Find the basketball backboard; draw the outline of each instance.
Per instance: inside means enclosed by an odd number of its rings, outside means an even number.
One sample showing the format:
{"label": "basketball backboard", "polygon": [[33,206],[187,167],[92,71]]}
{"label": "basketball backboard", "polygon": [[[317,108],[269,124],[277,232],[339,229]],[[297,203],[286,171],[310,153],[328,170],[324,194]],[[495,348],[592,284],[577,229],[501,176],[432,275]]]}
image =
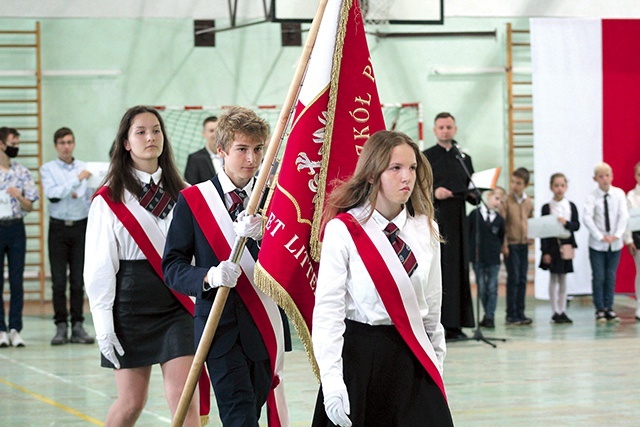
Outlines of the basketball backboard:
{"label": "basketball backboard", "polygon": [[[360,0],[361,7],[365,13],[365,20],[370,21],[387,21],[392,24],[443,24],[444,16],[443,6],[444,0]],[[319,0],[271,0],[273,21],[278,22],[311,22],[315,14]]]}

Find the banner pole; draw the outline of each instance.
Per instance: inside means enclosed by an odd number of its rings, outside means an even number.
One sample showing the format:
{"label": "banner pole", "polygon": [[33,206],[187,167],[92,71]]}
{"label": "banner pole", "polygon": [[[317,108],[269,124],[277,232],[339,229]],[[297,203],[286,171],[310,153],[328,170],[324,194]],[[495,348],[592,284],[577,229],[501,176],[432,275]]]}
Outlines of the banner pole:
{"label": "banner pole", "polygon": [[[262,167],[256,181],[254,188],[260,191],[253,191],[247,207],[247,214],[254,214],[266,188],[271,167],[264,167],[268,165],[273,165],[284,136],[284,132],[295,105],[302,82],[328,0],[321,0],[319,4],[315,15],[304,47],[277,122],[269,142]],[[224,307],[230,291],[229,287],[222,287],[217,290],[213,305],[208,317],[192,364],[172,423],[172,427],[182,427],[185,419],[189,404],[193,397],[197,383],[208,353]],[[238,263],[244,249],[246,238],[236,238],[230,259],[233,263]]]}

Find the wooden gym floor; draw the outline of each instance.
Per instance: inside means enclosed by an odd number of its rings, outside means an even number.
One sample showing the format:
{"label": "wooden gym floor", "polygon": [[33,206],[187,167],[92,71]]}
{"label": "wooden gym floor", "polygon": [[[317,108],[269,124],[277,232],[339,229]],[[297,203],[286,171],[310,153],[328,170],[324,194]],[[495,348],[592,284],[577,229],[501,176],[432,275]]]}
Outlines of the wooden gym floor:
{"label": "wooden gym floor", "polygon": [[[550,309],[548,303],[527,297],[527,314],[535,320],[532,326],[504,326],[504,297],[499,298],[496,329],[483,332],[487,336],[507,338],[506,343],[496,341],[497,349],[477,340],[449,343],[445,366],[445,385],[456,426],[640,426],[640,323],[634,319],[635,300],[625,296],[616,296],[615,307],[622,319],[620,324],[595,325],[590,297],[575,298],[570,304],[568,313],[575,323],[570,325],[550,324]],[[55,347],[49,345],[55,328],[51,319],[51,304],[31,301],[25,307],[23,337],[27,344],[25,348],[0,348],[0,426],[82,426],[101,425],[107,410],[115,396],[115,384],[111,371],[99,367],[99,352],[97,344],[89,345],[71,344]],[[309,426],[318,388],[301,345],[294,337],[294,352],[286,354],[285,367],[286,390],[292,426]],[[170,426],[170,417],[164,397],[160,369],[154,367],[148,404],[137,426]],[[214,411],[210,425],[219,427],[220,423]],[[89,314],[86,324],[88,330],[93,331]],[[267,425],[263,414],[261,425]]]}

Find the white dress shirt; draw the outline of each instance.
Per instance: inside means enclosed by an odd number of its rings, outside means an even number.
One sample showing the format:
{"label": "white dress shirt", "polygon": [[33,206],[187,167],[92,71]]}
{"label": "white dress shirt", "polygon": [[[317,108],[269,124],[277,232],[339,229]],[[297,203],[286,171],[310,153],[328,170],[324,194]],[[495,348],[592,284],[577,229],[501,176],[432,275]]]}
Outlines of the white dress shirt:
{"label": "white dress shirt", "polygon": [[[91,202],[92,191],[87,186],[87,179],[79,181],[78,176],[82,171],[87,169],[86,163],[75,159],[69,164],[58,158],[46,163],[40,167],[40,173],[45,197],[49,200],[48,208],[50,217],[61,220],[71,220],[75,221],[87,218],[89,206]],[[59,199],[53,203],[51,199]]]}
{"label": "white dress shirt", "polygon": [[[119,270],[119,260],[143,260],[147,258],[124,226],[110,208],[102,197],[95,197],[89,209],[86,237],[84,276],[86,291],[89,299],[92,312],[112,310],[116,291],[116,275]],[[160,166],[154,174],[149,174],[141,171],[135,170],[136,175],[143,186],[149,183],[152,177],[155,183],[161,182],[162,170]],[[144,210],[158,225],[162,233],[166,237],[173,215],[173,210],[163,219],[158,218],[148,211]],[[138,198],[125,190],[125,202],[134,201],[138,204]]]}
{"label": "white dress shirt", "polygon": [[[585,202],[584,208],[583,223],[589,231],[589,247],[595,250],[605,252],[609,250],[617,251],[623,248],[623,235],[626,229],[629,215],[627,205],[627,200],[622,189],[611,186],[608,192],[607,202],[610,222],[610,231],[606,233],[604,211],[604,198],[605,192],[598,187],[589,194]],[[601,240],[606,234],[618,237],[619,238],[610,244]]]}
{"label": "white dress shirt", "polygon": [[563,200],[557,201],[553,199],[549,202],[550,212],[557,215],[559,217],[563,218],[568,221],[572,220],[571,219],[571,208],[569,200],[565,198],[561,199]]}
{"label": "white dress shirt", "polygon": [[[332,219],[325,229],[315,297],[312,337],[315,355],[320,371],[323,388],[328,392],[343,385],[342,361],[343,335],[345,329],[344,318],[372,325],[391,325],[392,321],[361,258],[345,224],[340,219]],[[424,327],[433,345],[439,364],[438,369],[442,372],[446,348],[444,337],[444,329],[440,322],[442,287],[440,260],[440,244],[430,232],[426,216],[408,217],[405,209],[392,221],[400,230],[399,236],[412,250],[419,264],[410,279],[415,291]],[[390,222],[375,210],[370,221],[375,221],[382,231]],[[368,211],[364,206],[348,211],[357,218],[365,218]]]}
{"label": "white dress shirt", "polygon": [[[229,193],[237,188],[235,185],[224,171],[222,171],[217,174],[222,190],[224,194],[224,201],[227,208],[229,208],[232,206],[233,202]],[[246,191],[246,196],[243,202],[245,209],[251,197],[252,192],[255,181],[255,179],[250,179],[244,188],[239,189]]]}
{"label": "white dress shirt", "polygon": [[222,171],[224,162],[222,157],[220,157],[217,153],[210,150],[206,144],[205,148],[209,155],[214,169],[214,171],[216,174]]}
{"label": "white dress shirt", "polygon": [[495,220],[497,213],[495,210],[488,210],[486,206],[483,203],[480,207],[480,212],[484,221],[487,222],[487,221],[492,222]]}
{"label": "white dress shirt", "polygon": [[[640,208],[640,183],[634,189],[630,190],[627,194],[628,209],[635,208]],[[624,243],[629,244],[633,242],[631,230],[626,230],[624,237]]]}

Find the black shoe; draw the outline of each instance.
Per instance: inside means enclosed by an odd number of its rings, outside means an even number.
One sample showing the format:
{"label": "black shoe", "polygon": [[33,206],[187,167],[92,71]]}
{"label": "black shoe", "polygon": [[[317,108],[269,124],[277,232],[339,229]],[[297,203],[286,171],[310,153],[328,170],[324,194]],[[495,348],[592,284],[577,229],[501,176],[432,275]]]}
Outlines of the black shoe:
{"label": "black shoe", "polygon": [[562,323],[573,323],[572,319],[570,319],[564,312],[560,314],[562,321]]}
{"label": "black shoe", "polygon": [[56,325],[57,329],[56,333],[52,340],[51,341],[51,345],[61,345],[69,342],[68,335],[68,327],[66,323],[57,323]]}
{"label": "black shoe", "polygon": [[94,343],[94,338],[89,335],[83,327],[82,322],[77,322],[73,325],[71,337],[70,339],[71,343],[92,344]]}
{"label": "black shoe", "polygon": [[506,320],[505,324],[509,326],[509,325],[518,326],[522,324],[521,320],[517,318],[506,318]]}
{"label": "black shoe", "polygon": [[562,317],[562,315],[557,313],[554,313],[551,319],[553,323],[564,323]]}
{"label": "black shoe", "polygon": [[614,310],[608,309],[610,310],[605,310],[605,317],[608,322],[620,322],[620,318],[617,315]]}
{"label": "black shoe", "polygon": [[596,311],[595,317],[596,323],[601,324],[607,323],[606,322],[607,320],[605,316],[605,312],[603,311]]}
{"label": "black shoe", "polygon": [[468,336],[460,329],[446,329],[445,338],[446,341],[452,341],[464,339],[468,338]]}
{"label": "black shoe", "polygon": [[533,321],[532,319],[525,316],[523,316],[520,320],[520,324],[523,325],[529,325],[533,323]]}
{"label": "black shoe", "polygon": [[482,326],[486,328],[493,329],[495,328],[495,323],[493,318],[485,318],[483,321],[484,324],[481,323],[481,327]]}

